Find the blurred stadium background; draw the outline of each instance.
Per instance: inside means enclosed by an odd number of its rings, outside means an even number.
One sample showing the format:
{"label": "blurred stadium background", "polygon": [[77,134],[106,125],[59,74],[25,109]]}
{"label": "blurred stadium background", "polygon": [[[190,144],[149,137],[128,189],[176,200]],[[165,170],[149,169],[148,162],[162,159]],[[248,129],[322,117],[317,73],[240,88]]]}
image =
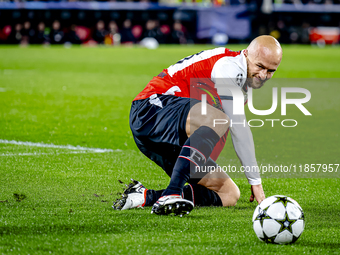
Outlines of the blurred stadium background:
{"label": "blurred stadium background", "polygon": [[270,34],[277,38],[281,43],[296,43],[305,44],[316,43],[321,46],[325,44],[335,44],[339,43],[340,25],[340,0],[201,0],[183,1],[179,0],[103,1],[4,1],[0,1],[0,44],[19,44],[23,45],[34,44],[62,44],[69,45],[74,44],[95,45],[99,44],[112,45],[126,44],[130,45],[138,43],[145,37],[153,37],[161,44],[183,44],[206,43],[220,44],[231,43],[246,43],[256,36],[263,34]]}

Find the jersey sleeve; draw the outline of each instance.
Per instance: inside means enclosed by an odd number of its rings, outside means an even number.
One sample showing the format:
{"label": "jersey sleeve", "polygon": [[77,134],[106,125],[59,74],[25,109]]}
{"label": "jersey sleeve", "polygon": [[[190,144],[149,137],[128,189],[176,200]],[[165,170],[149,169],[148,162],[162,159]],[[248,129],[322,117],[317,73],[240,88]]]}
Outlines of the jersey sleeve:
{"label": "jersey sleeve", "polygon": [[227,115],[232,121],[233,125],[230,125],[229,129],[231,134],[233,145],[236,153],[239,158],[244,170],[244,172],[248,180],[249,184],[256,185],[261,184],[261,180],[258,166],[255,155],[255,150],[253,138],[250,128],[248,125],[245,115],[233,115],[233,105],[232,100],[222,100],[222,105],[223,109]]}
{"label": "jersey sleeve", "polygon": [[224,57],[218,60],[215,64],[212,70],[211,74],[211,78],[214,83],[218,93],[221,98],[225,97],[229,97],[233,95],[232,90],[242,91],[242,88],[245,82],[246,78],[246,66],[245,61],[242,57],[244,56],[242,55],[239,56],[230,58],[231,57]]}

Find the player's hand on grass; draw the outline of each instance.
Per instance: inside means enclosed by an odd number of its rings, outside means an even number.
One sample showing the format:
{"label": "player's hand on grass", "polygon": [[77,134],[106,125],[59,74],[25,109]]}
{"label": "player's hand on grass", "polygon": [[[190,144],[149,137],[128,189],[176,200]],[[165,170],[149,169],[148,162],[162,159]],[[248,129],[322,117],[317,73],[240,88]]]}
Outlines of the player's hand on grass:
{"label": "player's hand on grass", "polygon": [[258,184],[260,185],[252,185],[251,188],[251,195],[249,201],[252,202],[253,202],[255,198],[258,203],[259,204],[265,199],[265,195],[262,187],[262,184]]}

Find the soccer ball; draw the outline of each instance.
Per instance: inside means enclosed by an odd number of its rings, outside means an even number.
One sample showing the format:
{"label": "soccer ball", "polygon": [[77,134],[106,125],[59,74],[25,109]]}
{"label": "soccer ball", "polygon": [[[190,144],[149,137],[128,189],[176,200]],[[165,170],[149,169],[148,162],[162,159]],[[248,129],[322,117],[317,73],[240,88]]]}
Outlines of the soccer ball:
{"label": "soccer ball", "polygon": [[294,243],[299,238],[303,231],[305,226],[304,219],[304,214],[302,209],[298,203],[292,198],[280,195],[276,195],[267,198],[260,203],[255,209],[252,220],[253,222],[253,228],[257,236],[260,240],[268,243],[283,244]]}

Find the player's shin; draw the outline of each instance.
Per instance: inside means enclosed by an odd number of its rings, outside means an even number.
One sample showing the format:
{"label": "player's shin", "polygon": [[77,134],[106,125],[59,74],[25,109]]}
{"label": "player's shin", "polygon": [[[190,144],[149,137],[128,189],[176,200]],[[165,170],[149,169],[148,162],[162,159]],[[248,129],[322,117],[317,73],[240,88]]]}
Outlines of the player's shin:
{"label": "player's shin", "polygon": [[214,130],[206,126],[200,126],[187,140],[183,146],[179,156],[176,162],[171,176],[171,180],[169,185],[165,191],[163,192],[162,196],[175,194],[180,195],[185,184],[190,178],[190,176],[195,174],[197,172],[197,168],[203,167],[206,163],[206,162],[220,138]]}

